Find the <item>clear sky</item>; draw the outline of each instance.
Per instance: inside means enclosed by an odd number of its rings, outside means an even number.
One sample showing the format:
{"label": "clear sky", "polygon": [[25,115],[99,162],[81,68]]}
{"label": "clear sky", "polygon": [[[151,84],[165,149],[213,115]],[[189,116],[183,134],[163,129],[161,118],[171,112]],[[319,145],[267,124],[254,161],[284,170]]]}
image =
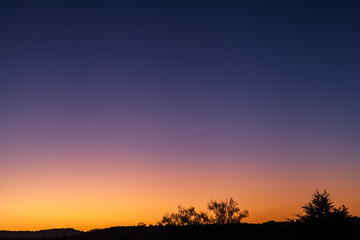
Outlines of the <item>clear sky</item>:
{"label": "clear sky", "polygon": [[0,1],[0,229],[15,230],[31,230],[59,227],[71,227],[83,230],[121,225],[133,225],[141,221],[154,224],[167,212],[175,211],[178,204],[203,210],[211,199],[223,200],[233,196],[242,209],[250,210],[247,222],[279,221],[294,217],[316,189],[328,189],[337,205],[345,204],[355,216],[360,214],[360,1],[58,1]]}

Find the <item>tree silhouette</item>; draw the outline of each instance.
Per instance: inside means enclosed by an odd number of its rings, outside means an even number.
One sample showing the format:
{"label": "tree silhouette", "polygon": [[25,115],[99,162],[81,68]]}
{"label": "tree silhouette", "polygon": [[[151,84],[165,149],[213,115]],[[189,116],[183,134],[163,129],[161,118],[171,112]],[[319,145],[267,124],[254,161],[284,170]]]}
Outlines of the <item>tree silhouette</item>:
{"label": "tree silhouette", "polygon": [[179,226],[196,225],[210,224],[209,218],[207,214],[203,212],[198,213],[196,212],[194,207],[187,208],[187,209],[179,205],[178,208],[178,212],[169,214],[169,213],[165,214],[162,219],[158,224],[161,225]]}
{"label": "tree silhouette", "polygon": [[137,226],[140,227],[146,227],[146,224],[143,222],[138,222]]}
{"label": "tree silhouette", "polygon": [[329,193],[327,193],[325,189],[323,193],[321,193],[317,190],[316,190],[311,201],[307,203],[303,206],[304,214],[296,215],[298,218],[297,220],[301,222],[319,222],[340,221],[344,221],[351,217],[348,209],[343,205],[337,209],[334,204],[331,198]]}
{"label": "tree silhouette", "polygon": [[231,198],[224,201],[220,201],[218,202],[213,200],[212,199],[208,205],[208,209],[213,212],[214,216],[214,223],[219,224],[240,223],[242,219],[248,217],[249,215],[247,210],[241,211],[239,207],[237,205],[239,204],[232,198]]}
{"label": "tree silhouette", "polygon": [[248,217],[248,210],[241,211],[239,207],[237,202],[232,198],[225,201],[217,201],[211,200],[208,204],[208,209],[213,213],[212,216],[205,212],[201,212],[199,213],[195,211],[194,207],[185,208],[180,205],[178,207],[178,213],[166,213],[158,224],[158,225],[163,226],[182,226],[193,225],[218,224],[225,224],[240,223],[243,218]]}

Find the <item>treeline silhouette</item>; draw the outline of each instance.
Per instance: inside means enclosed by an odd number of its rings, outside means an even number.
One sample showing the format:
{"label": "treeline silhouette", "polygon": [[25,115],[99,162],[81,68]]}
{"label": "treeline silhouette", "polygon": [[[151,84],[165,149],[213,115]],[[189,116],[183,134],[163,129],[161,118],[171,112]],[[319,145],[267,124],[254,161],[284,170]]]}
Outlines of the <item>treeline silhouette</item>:
{"label": "treeline silhouette", "polygon": [[[229,224],[239,224],[243,218],[250,216],[247,210],[241,211],[236,201],[232,198],[225,201],[216,201],[212,200],[207,204],[207,208],[211,212],[201,212],[199,213],[195,211],[194,207],[185,208],[180,205],[179,204],[177,213],[166,213],[158,224],[160,226],[180,226],[197,225],[216,224],[220,225]],[[291,222],[316,223],[344,223],[352,218],[348,209],[343,205],[340,207],[336,208],[329,193],[325,189],[322,193],[316,190],[313,195],[311,200],[302,207],[304,214],[296,214],[294,219],[287,219]]]}
{"label": "treeline silhouette", "polygon": [[226,224],[233,224],[240,223],[242,219],[249,216],[248,211],[241,211],[239,207],[237,202],[232,198],[225,201],[216,201],[212,200],[208,203],[207,207],[211,213],[204,212],[196,213],[194,206],[186,209],[179,204],[177,213],[166,213],[158,224],[160,226],[183,226],[194,225],[217,224],[221,225]]}
{"label": "treeline silhouette", "polygon": [[241,221],[250,215],[247,210],[240,210],[236,201],[232,198],[221,201],[211,200],[207,205],[208,212],[197,212],[194,207],[185,208],[179,205],[176,213],[166,213],[156,226],[147,226],[141,221],[138,226],[128,227],[113,227],[105,229],[94,229],[87,232],[82,232],[68,229],[63,233],[58,229],[53,232],[47,232],[47,236],[40,237],[41,232],[26,232],[26,235],[15,232],[0,231],[0,239],[4,240],[25,239],[30,239],[97,240],[152,240],[157,239],[161,240],[170,239],[178,240],[183,239],[205,240],[226,239],[234,240],[237,239],[274,239],[279,240],[292,239],[296,240],[311,239],[321,240],[322,239],[341,239],[360,240],[360,218],[351,215],[348,209],[343,205],[339,207],[335,207],[330,195],[326,190],[320,193],[317,189],[312,196],[311,200],[302,206],[303,213],[295,215],[295,218],[280,222],[271,221],[266,223],[256,224],[242,223]]}

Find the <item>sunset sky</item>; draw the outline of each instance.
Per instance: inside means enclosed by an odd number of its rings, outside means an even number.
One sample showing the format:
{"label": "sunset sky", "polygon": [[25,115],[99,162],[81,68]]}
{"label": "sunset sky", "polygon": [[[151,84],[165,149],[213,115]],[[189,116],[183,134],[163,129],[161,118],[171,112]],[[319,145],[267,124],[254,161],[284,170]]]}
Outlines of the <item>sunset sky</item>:
{"label": "sunset sky", "polygon": [[223,200],[233,196],[241,208],[249,210],[250,216],[244,221],[253,223],[294,218],[316,189],[329,191],[336,205],[345,204],[353,215],[360,216],[360,2],[355,0],[343,1],[140,1],[30,1],[4,0],[0,5],[0,230],[32,230],[69,227],[84,230],[139,223],[156,224],[166,212],[175,211],[178,204],[204,211],[210,199]]}

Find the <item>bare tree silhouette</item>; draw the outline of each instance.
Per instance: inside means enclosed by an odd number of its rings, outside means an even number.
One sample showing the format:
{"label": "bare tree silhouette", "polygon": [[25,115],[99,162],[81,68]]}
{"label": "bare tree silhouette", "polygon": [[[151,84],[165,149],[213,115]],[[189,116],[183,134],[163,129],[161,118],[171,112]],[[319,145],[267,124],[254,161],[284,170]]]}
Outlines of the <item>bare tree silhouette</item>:
{"label": "bare tree silhouette", "polygon": [[242,219],[248,217],[249,215],[247,210],[241,211],[239,207],[238,208],[238,203],[232,198],[228,199],[225,200],[227,201],[219,201],[219,202],[212,200],[208,204],[208,209],[213,212],[214,216],[214,220],[213,218],[214,223],[219,224],[221,224],[240,223]]}

